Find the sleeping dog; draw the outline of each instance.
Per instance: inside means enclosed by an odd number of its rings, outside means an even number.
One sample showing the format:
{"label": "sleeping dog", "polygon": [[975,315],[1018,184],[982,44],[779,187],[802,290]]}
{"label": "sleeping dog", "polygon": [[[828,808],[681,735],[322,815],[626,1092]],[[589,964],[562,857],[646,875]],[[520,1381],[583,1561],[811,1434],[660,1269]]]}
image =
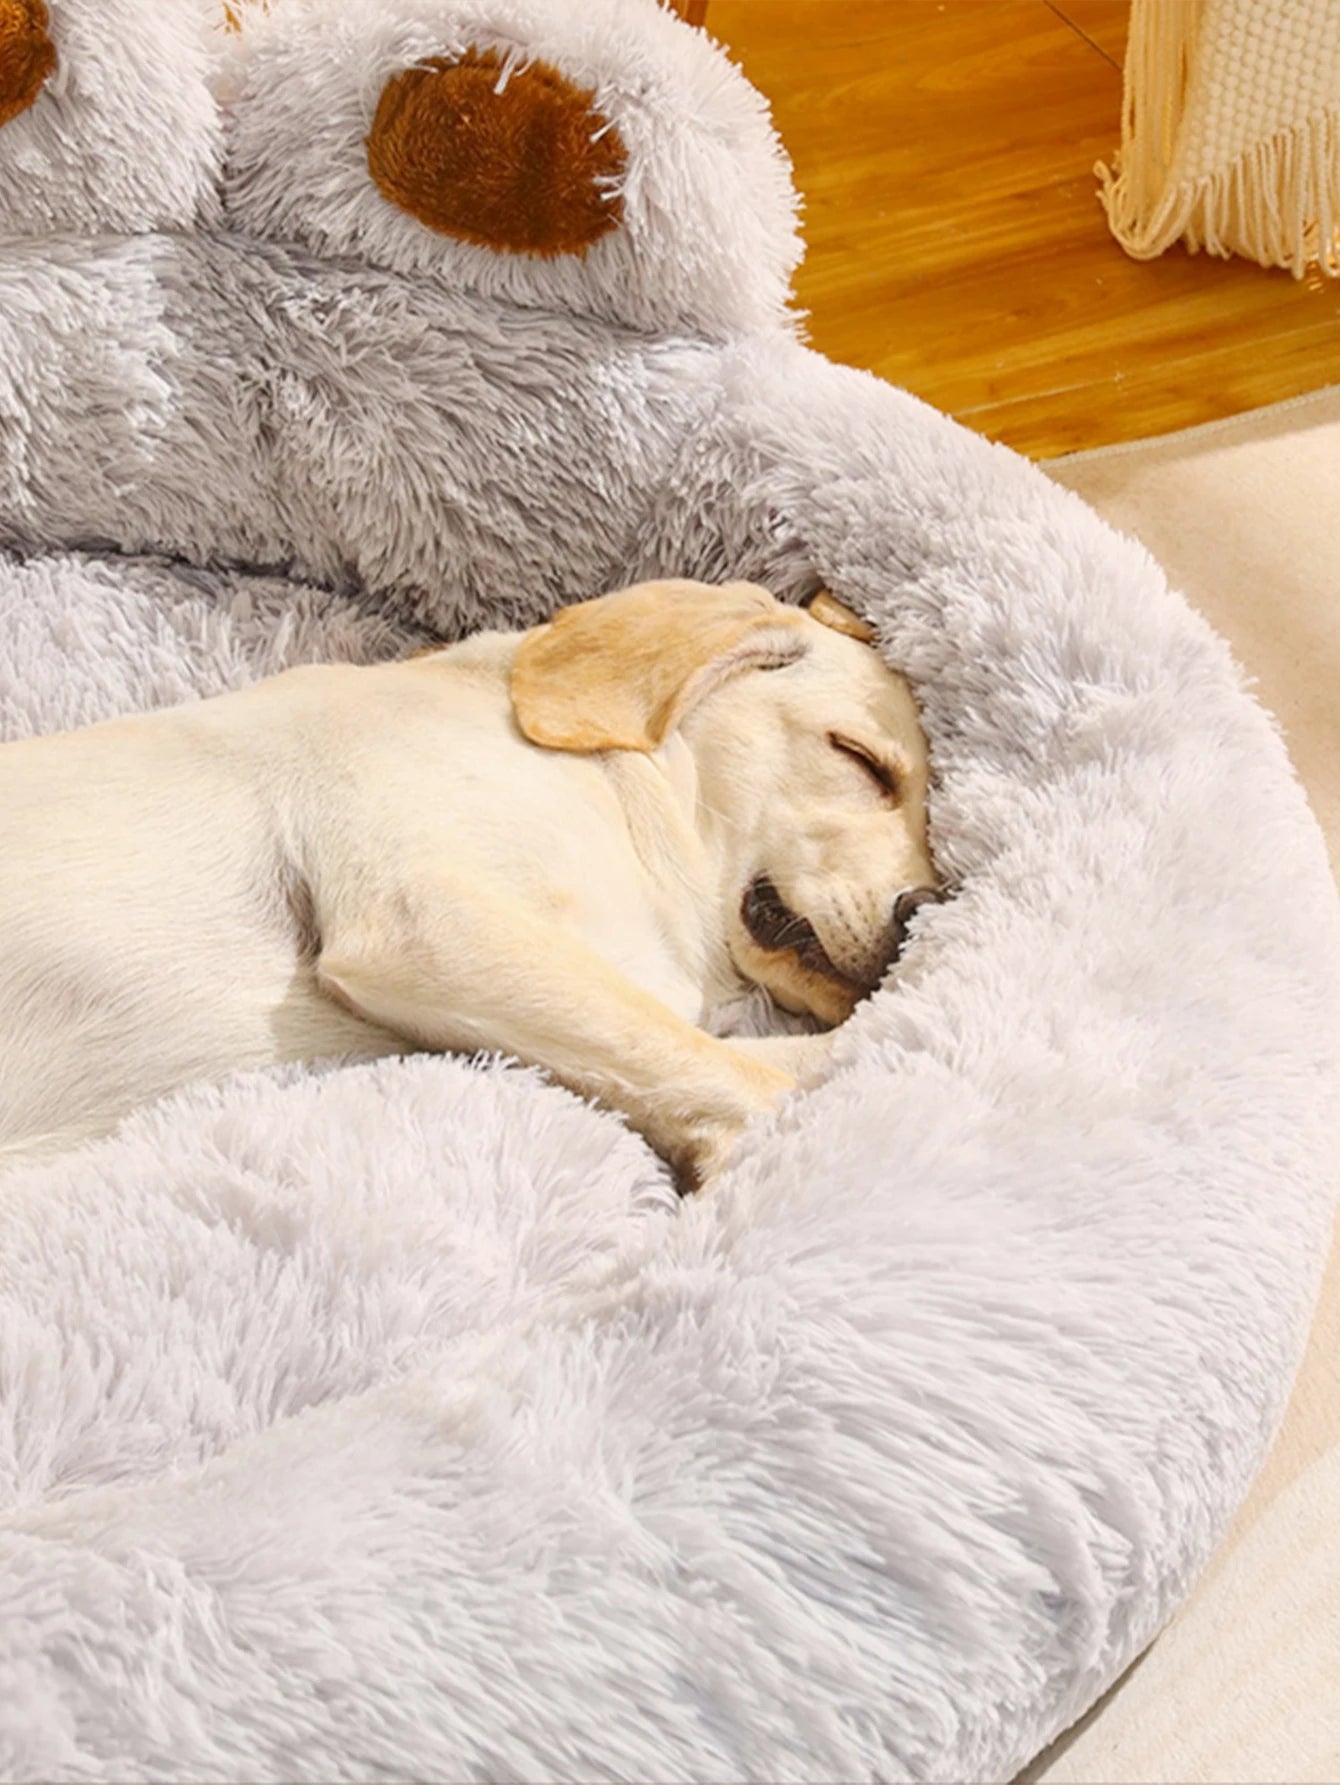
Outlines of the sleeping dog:
{"label": "sleeping dog", "polygon": [[0,748],[0,1156],[38,1156],[108,1130],[126,1110],[186,1082],[264,1063],[433,1049],[502,1051],[621,1111],[690,1185],[712,1178],[747,1120],[783,1096],[824,1051],[825,1035],[722,1041],[698,1026],[745,985],[763,986],[783,1007],[838,1025],[885,974],[918,903],[936,895],[926,827],[927,754],[911,692],[870,647],[857,619],[826,595],[801,611],[744,582],[718,587],[680,581],[646,584],[577,605],[524,634],[486,633],[396,664],[302,667],[216,699]]}

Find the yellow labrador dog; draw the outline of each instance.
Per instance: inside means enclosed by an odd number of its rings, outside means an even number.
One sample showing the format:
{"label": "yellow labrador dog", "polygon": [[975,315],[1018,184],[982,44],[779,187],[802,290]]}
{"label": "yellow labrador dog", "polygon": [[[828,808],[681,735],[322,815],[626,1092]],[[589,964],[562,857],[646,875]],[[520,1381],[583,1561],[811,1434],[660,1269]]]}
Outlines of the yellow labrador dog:
{"label": "yellow labrador dog", "polygon": [[396,664],[297,668],[241,692],[0,749],[0,1155],[36,1155],[105,1131],[128,1109],[183,1083],[262,1063],[431,1049],[501,1050],[622,1111],[690,1184],[713,1176],[745,1121],[786,1093],[826,1038],[721,1041],[697,1025],[713,1007],[753,981],[786,1007],[836,1025],[884,975],[917,902],[936,894],[926,828],[927,753],[910,691],[860,636],[860,623],[827,596],[804,612],[751,585],[659,582],[583,602],[524,634],[488,633]]}

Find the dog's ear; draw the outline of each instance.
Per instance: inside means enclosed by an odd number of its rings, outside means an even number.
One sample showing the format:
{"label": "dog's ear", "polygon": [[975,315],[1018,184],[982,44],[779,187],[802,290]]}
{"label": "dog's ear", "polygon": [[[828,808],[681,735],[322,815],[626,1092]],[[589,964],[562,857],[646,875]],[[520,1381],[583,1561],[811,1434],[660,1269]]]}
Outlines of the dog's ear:
{"label": "dog's ear", "polygon": [[815,619],[833,630],[867,644],[874,644],[877,635],[873,626],[839,601],[825,588],[804,603],[807,612]]}
{"label": "dog's ear", "polygon": [[511,675],[511,696],[518,726],[529,741],[548,748],[582,753],[616,749],[646,752],[658,749],[693,703],[729,677],[748,668],[779,668],[805,654],[804,618],[755,585],[740,582],[717,587],[685,580],[647,583],[561,610],[551,622],[526,634],[518,650]]}

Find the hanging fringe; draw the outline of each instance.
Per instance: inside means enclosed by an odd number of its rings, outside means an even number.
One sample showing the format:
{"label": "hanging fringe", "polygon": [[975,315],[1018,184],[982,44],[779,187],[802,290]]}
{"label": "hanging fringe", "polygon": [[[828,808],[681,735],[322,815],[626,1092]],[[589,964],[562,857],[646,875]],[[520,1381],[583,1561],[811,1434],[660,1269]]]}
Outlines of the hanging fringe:
{"label": "hanging fringe", "polygon": [[1201,13],[1199,4],[1176,4],[1171,0],[1132,0],[1124,73],[1121,146],[1115,172],[1100,162],[1095,169],[1101,184],[1100,194],[1114,234],[1129,253],[1138,258],[1153,258],[1180,235],[1175,194],[1169,190],[1184,115],[1191,60],[1199,36]]}
{"label": "hanging fringe", "polygon": [[1267,266],[1286,267],[1298,278],[1313,264],[1329,276],[1340,276],[1340,106],[1325,109],[1262,140],[1216,171],[1191,179],[1179,177],[1188,122],[1215,71],[1197,63],[1204,0],[1133,0],[1124,87],[1121,149],[1115,172],[1100,162],[1095,171],[1113,235],[1134,258],[1152,259],[1177,240],[1220,256],[1240,254]]}

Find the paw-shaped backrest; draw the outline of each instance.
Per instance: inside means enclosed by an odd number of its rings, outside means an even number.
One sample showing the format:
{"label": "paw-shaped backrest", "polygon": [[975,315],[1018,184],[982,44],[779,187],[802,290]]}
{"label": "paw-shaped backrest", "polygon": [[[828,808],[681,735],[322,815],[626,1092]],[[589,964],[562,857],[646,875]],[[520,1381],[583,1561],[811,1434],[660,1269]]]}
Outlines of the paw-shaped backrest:
{"label": "paw-shaped backrest", "polygon": [[647,0],[0,0],[9,49],[0,69],[12,111],[0,144],[0,547],[100,542],[192,560],[295,565],[300,574],[362,583],[431,605],[443,591],[527,604],[601,587],[631,552],[650,496],[713,401],[718,365],[742,337],[785,341],[789,272],[798,251],[792,187],[761,101],[711,42]]}
{"label": "paw-shaped backrest", "polygon": [[242,15],[229,87],[224,205],[231,229],[302,246],[323,257],[348,257],[511,302],[717,337],[784,317],[790,276],[799,255],[793,188],[762,101],[715,46],[650,0],[270,0]]}
{"label": "paw-shaped backrest", "polygon": [[226,228],[514,303],[716,338],[784,320],[799,244],[790,174],[760,98],[704,34],[690,30],[653,0],[0,0],[0,234],[39,237],[54,231],[92,235]]}
{"label": "paw-shaped backrest", "polygon": [[55,231],[94,234],[189,228],[216,221],[223,135],[213,86],[225,19],[218,0],[0,0],[0,235],[39,236]]}

